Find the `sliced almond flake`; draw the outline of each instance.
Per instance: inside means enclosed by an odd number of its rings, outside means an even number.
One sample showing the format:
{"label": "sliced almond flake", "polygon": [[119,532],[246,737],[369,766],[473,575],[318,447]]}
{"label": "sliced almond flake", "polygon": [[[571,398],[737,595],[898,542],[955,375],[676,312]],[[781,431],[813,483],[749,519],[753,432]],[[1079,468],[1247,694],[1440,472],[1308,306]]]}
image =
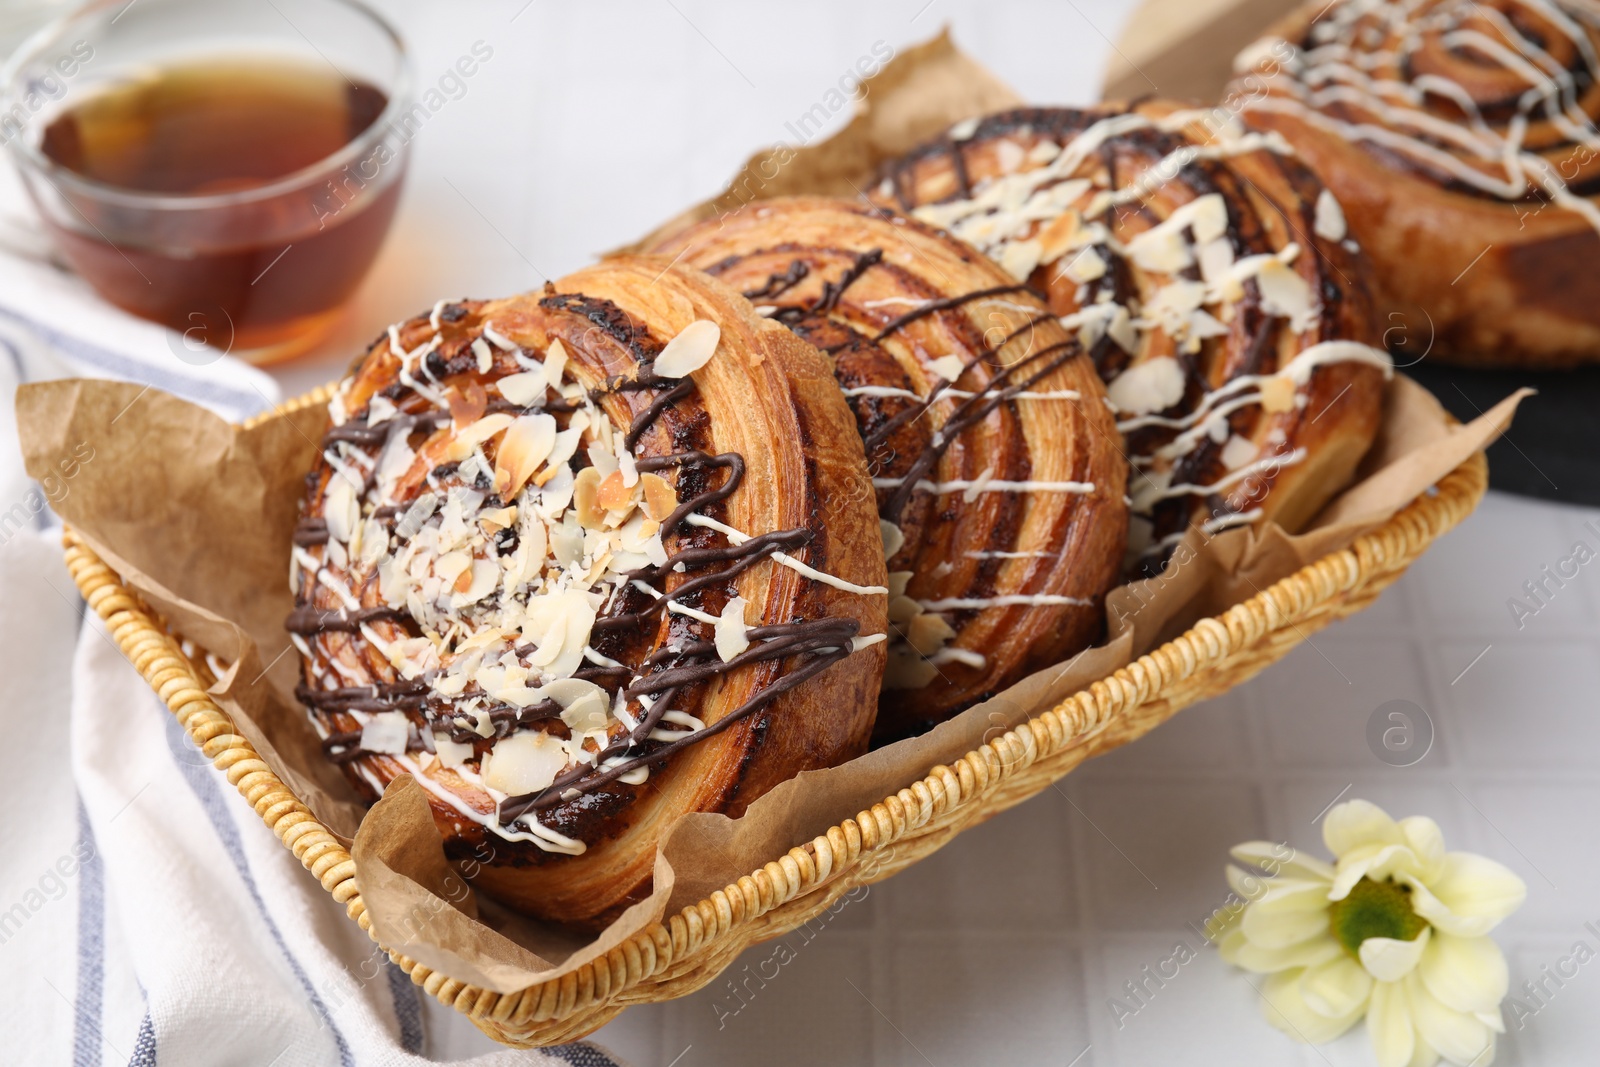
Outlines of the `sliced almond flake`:
{"label": "sliced almond flake", "polygon": [[547,385],[545,375],[538,371],[525,371],[500,378],[495,383],[502,397],[511,403],[521,407],[530,407],[543,399]]}
{"label": "sliced almond flake", "polygon": [[720,327],[714,322],[702,319],[692,322],[667,343],[650,367],[657,376],[674,379],[686,377],[703,367],[712,358],[720,338]]}
{"label": "sliced almond flake", "polygon": [[1017,171],[1027,157],[1025,151],[1020,144],[1012,140],[1006,139],[995,143],[996,163],[1001,173],[1008,174]]}
{"label": "sliced almond flake", "polygon": [[1136,353],[1139,344],[1137,330],[1128,308],[1119,304],[1115,308],[1107,329],[1107,335],[1125,351],[1131,353]]}
{"label": "sliced almond flake", "polygon": [[603,480],[619,469],[619,464],[615,454],[604,441],[597,440],[591,443],[586,451],[592,466]]}
{"label": "sliced almond flake", "polygon": [[1169,356],[1160,356],[1132,365],[1110,383],[1107,389],[1108,398],[1120,414],[1131,415],[1147,414],[1164,410],[1178,402],[1183,396],[1185,384],[1184,372],[1177,360]]}
{"label": "sliced almond flake", "polygon": [[481,337],[473,340],[471,349],[476,359],[476,366],[479,374],[487,374],[493,366],[493,353],[488,344]]}
{"label": "sliced almond flake", "polygon": [[888,618],[891,623],[903,624],[926,610],[919,602],[907,596],[902,595],[893,597],[888,602]]}
{"label": "sliced almond flake", "polygon": [[913,617],[905,629],[905,636],[908,643],[922,656],[931,656],[955,636],[955,631],[939,614],[925,613]]}
{"label": "sliced almond flake", "polygon": [[623,485],[630,489],[638,484],[640,476],[635,457],[625,449],[619,452],[617,457],[620,471],[623,477]]}
{"label": "sliced almond flake", "polygon": [[914,571],[891,571],[888,575],[888,587],[890,600],[904,596],[910,579],[914,576]]}
{"label": "sliced almond flake", "polygon": [[410,729],[410,722],[400,710],[374,713],[363,726],[361,733],[360,746],[365,751],[389,754],[403,754],[406,750]]}
{"label": "sliced almond flake", "polygon": [[561,720],[576,734],[604,730],[609,713],[611,702],[609,695],[600,687],[592,682],[575,679],[557,679],[547,684],[543,691],[546,697],[562,706]]}
{"label": "sliced almond flake", "polygon": [[1193,262],[1188,243],[1180,230],[1167,228],[1161,224],[1137,235],[1126,244],[1126,253],[1138,267],[1150,273],[1176,274],[1190,266]]}
{"label": "sliced almond flake", "polygon": [[517,510],[516,505],[501,508],[486,510],[479,515],[477,521],[481,527],[491,532],[495,532],[511,527],[517,520]]}
{"label": "sliced almond flake", "polygon": [[394,417],[399,410],[394,403],[387,398],[380,395],[374,395],[368,405],[367,426],[378,425]]}
{"label": "sliced almond flake", "polygon": [[583,469],[575,476],[573,495],[573,500],[577,521],[586,529],[600,529],[604,521],[604,515],[598,501],[599,491],[603,479],[598,468],[590,466]]}
{"label": "sliced almond flake", "polygon": [[478,559],[473,562],[471,569],[458,579],[456,585],[457,596],[452,600],[452,609],[458,610],[481,601],[499,585],[500,569],[497,561],[489,559]]}
{"label": "sliced almond flake", "polygon": [[348,569],[348,554],[342,542],[330,538],[325,547],[327,555],[327,563],[335,570],[342,571]]}
{"label": "sliced almond flake", "polygon": [[495,465],[495,488],[501,498],[509,500],[517,494],[551,453],[558,435],[557,423],[551,415],[541,412],[517,417],[507,429],[496,452]]}
{"label": "sliced almond flake", "polygon": [[622,471],[618,469],[606,476],[600,484],[597,496],[597,504],[603,509],[610,511],[626,510],[631,508],[636,495],[626,482]]}
{"label": "sliced almond flake", "polygon": [[460,575],[467,572],[472,563],[472,556],[466,552],[454,551],[440,556],[433,564],[433,572],[443,581],[447,584],[453,584]]}
{"label": "sliced almond flake", "polygon": [[885,559],[893,558],[905,544],[905,537],[900,527],[891,521],[880,519],[880,530]]}
{"label": "sliced almond flake", "polygon": [[677,507],[679,502],[674,487],[665,479],[653,473],[643,473],[639,479],[643,488],[643,511],[652,519],[660,523]]}
{"label": "sliced almond flake", "polygon": [[1289,319],[1292,327],[1297,332],[1303,332],[1313,326],[1319,313],[1311,287],[1299,273],[1278,259],[1272,259],[1263,264],[1256,276],[1256,281],[1260,291],[1262,306],[1268,313]]}
{"label": "sliced almond flake", "polygon": [[972,117],[958,122],[949,128],[948,136],[951,141],[962,141],[970,139],[976,131],[982,117]]}
{"label": "sliced almond flake", "polygon": [[[555,443],[545,461],[551,467],[566,467],[566,462],[578,453],[578,446],[584,436],[584,429],[576,423],[577,416],[573,416],[573,422],[564,430],[555,436]],[[543,481],[538,485],[544,485]]]}
{"label": "sliced almond flake", "polygon": [[1230,471],[1238,469],[1253,461],[1260,451],[1254,442],[1238,435],[1232,435],[1221,451],[1220,457],[1225,467]]}
{"label": "sliced almond flake", "polygon": [[1227,275],[1236,260],[1231,243],[1224,237],[1200,245],[1197,250],[1197,258],[1202,277],[1208,285],[1215,286]]}
{"label": "sliced almond flake", "polygon": [[720,659],[724,662],[728,662],[746,650],[750,645],[745,618],[745,610],[749,603],[745,598],[737,596],[727,602],[716,623],[714,643]]}
{"label": "sliced almond flake", "polygon": [[549,386],[559,392],[563,389],[563,378],[568,359],[568,354],[560,339],[553,339],[545,354],[543,362],[543,372]]}
{"label": "sliced almond flake", "polygon": [[495,742],[482,773],[485,785],[512,796],[523,795],[541,790],[548,786],[567,763],[567,754],[560,740],[551,735],[537,731],[522,731]]}
{"label": "sliced almond flake", "polygon": [[963,499],[965,503],[972,503],[985,491],[989,482],[993,479],[994,469],[992,465],[986,467],[972,482],[963,493]]}
{"label": "sliced almond flake", "polygon": [[949,381],[956,381],[965,370],[965,366],[960,357],[954,354],[950,354],[930,361],[929,368],[942,379]]}
{"label": "sliced almond flake", "polygon": [[1052,141],[1044,140],[1035,144],[1028,152],[1029,161],[1040,165],[1048,163],[1057,157],[1061,150],[1059,145]]}
{"label": "sliced almond flake", "polygon": [[1080,284],[1084,284],[1098,279],[1106,274],[1107,264],[1094,247],[1085,248],[1065,266],[1064,273],[1069,279]]}
{"label": "sliced almond flake", "polygon": [[908,647],[891,650],[886,666],[883,684],[885,689],[923,689],[938,676],[938,668]]}
{"label": "sliced almond flake", "polygon": [[1020,281],[1026,281],[1041,261],[1043,249],[1039,241],[1033,240],[1008,242],[1004,247],[999,259],[1000,266],[1009,274]]}
{"label": "sliced almond flake", "polygon": [[357,489],[344,475],[336,474],[329,479],[324,498],[323,517],[327,523],[330,538],[335,541],[346,542],[350,540],[355,529],[361,518]]}
{"label": "sliced almond flake", "polygon": [[509,414],[500,412],[487,415],[458,430],[446,449],[446,459],[461,460],[471,453],[474,448],[511,426],[514,420]]}
{"label": "sliced almond flake", "polygon": [[487,406],[487,397],[482,386],[474,380],[469,379],[463,382],[451,385],[445,393],[452,421],[456,427],[471,425],[483,416]]}
{"label": "sliced almond flake", "polygon": [[435,732],[433,736],[435,751],[439,761],[445,768],[452,769],[460,768],[474,756],[474,747],[468,743],[461,743],[451,740],[447,734]]}
{"label": "sliced almond flake", "polygon": [[1259,389],[1262,409],[1270,413],[1279,413],[1293,410],[1295,405],[1295,384],[1287,378],[1274,376],[1268,378],[1260,383]]}
{"label": "sliced almond flake", "polygon": [[1204,310],[1200,309],[1190,313],[1188,321],[1187,334],[1191,339],[1196,341],[1208,338],[1227,335],[1230,331],[1228,327]]}
{"label": "sliced almond flake", "polygon": [[1332,241],[1342,241],[1347,235],[1346,220],[1340,204],[1331,191],[1325,188],[1320,193],[1316,201],[1313,232],[1319,237]]}

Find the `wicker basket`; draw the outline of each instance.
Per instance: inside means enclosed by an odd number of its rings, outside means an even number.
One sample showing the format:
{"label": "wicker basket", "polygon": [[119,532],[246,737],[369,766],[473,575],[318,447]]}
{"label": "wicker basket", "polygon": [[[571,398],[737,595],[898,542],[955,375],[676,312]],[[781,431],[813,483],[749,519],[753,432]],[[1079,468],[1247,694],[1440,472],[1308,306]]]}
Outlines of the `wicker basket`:
{"label": "wicker basket", "polygon": [[[391,950],[389,956],[432,996],[469,1016],[484,1033],[506,1044],[528,1047],[568,1042],[593,1032],[630,1004],[661,1001],[687,994],[711,981],[748,946],[796,929],[857,885],[876,882],[929,855],[962,831],[1036,794],[1087,758],[1139,737],[1179,710],[1238,685],[1286,654],[1312,631],[1365,607],[1437,538],[1468,515],[1486,491],[1487,463],[1479,452],[1383,525],[1217,616],[1204,619],[1170,642],[946,766],[933,767],[924,777],[699,902],[661,920],[572,974],[507,995],[459,982]],[[371,931],[351,854],[282,782],[206,693],[211,673],[186,656],[159,616],[122,585],[118,575],[69,529],[65,538],[67,565],[79,589],[119,646],[193,739],[283,842],[363,930]],[[289,404],[291,410],[323,399],[321,391]]]}

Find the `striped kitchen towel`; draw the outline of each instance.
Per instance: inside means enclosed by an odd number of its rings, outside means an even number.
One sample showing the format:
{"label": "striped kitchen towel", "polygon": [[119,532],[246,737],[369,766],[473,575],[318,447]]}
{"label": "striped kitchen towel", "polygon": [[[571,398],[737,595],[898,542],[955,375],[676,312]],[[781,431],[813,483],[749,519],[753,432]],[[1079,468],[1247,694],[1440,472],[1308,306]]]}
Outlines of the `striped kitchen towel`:
{"label": "striped kitchen towel", "polygon": [[506,1050],[451,1060],[464,1021],[428,998],[352,923],[192,744],[82,603],[61,561],[60,532],[47,505],[71,484],[40,485],[25,477],[17,445],[11,399],[21,382],[70,375],[114,377],[173,392],[235,419],[266,409],[278,400],[271,378],[239,362],[193,350],[167,331],[130,318],[88,297],[78,280],[20,249],[0,232],[0,608],[0,735],[4,737],[0,801],[0,1063],[36,1065],[410,1065],[449,1061],[483,1065],[569,1064],[604,1067],[619,1061],[593,1045],[579,1043],[541,1053]]}

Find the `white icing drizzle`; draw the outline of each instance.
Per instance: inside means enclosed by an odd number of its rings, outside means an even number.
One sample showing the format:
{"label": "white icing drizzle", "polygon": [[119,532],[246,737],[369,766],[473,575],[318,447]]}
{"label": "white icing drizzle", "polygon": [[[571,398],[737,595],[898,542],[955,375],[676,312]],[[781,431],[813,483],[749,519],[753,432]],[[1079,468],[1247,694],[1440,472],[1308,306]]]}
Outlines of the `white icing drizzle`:
{"label": "white icing drizzle", "polygon": [[[1304,407],[1313,370],[1334,363],[1360,363],[1393,372],[1388,354],[1367,345],[1317,339],[1324,311],[1310,278],[1317,269],[1298,244],[1238,257],[1228,234],[1230,209],[1220,192],[1194,196],[1133,237],[1118,240],[1104,219],[1115,206],[1145,200],[1197,159],[1222,159],[1262,152],[1294,154],[1280,134],[1247,131],[1236,117],[1212,110],[1179,110],[1159,117],[1130,112],[1102,116],[1054,150],[1026,155],[1001,151],[1017,144],[1002,133],[992,141],[1001,172],[978,181],[968,196],[919,206],[912,214],[975,245],[1022,280],[1041,265],[1079,284],[1077,309],[1059,319],[1087,349],[1107,338],[1135,357],[1110,384],[1108,402],[1124,434],[1148,428],[1173,429],[1176,435],[1145,435],[1129,457],[1136,472],[1133,509],[1141,517],[1162,500],[1226,488],[1258,471],[1301,461],[1303,453],[1278,449],[1272,459],[1229,472],[1213,485],[1170,484],[1171,476],[1197,448],[1229,441],[1229,415],[1259,405],[1270,413]],[[1236,377],[1188,402],[1193,378],[1176,356],[1198,352],[1208,339],[1227,335],[1236,305],[1254,282],[1263,313],[1286,320],[1286,340],[1301,349],[1273,374]],[[1141,131],[1181,134],[1187,141],[1110,189],[1099,172],[1098,155],[1108,142]],[[1064,483],[1009,482],[984,477],[918,485],[935,492],[1088,491],[1093,487]],[[1086,284],[1102,276],[1115,256],[1142,275],[1127,305],[1102,289],[1091,303]],[[1330,193],[1320,192],[1315,208],[1317,236],[1330,242],[1344,238],[1343,211]],[[1177,355],[1141,358],[1147,335],[1166,333],[1177,349]],[[910,390],[859,386],[850,395],[915,399]],[[1227,517],[1218,529],[1250,522],[1263,512],[1256,509]],[[880,490],[896,488],[899,481],[882,477],[873,481]],[[1244,458],[1242,441],[1229,455]],[[1016,137],[1034,137],[1025,127]]]}
{"label": "white icing drizzle", "polygon": [[[1015,492],[1048,492],[1078,494],[1091,494],[1097,489],[1094,483],[1071,481],[1045,481],[1039,480],[1011,481],[979,478],[975,479],[960,479],[937,482],[921,478],[916,484],[916,489],[936,494],[959,492],[983,493],[990,492],[1004,493]],[[880,489],[896,489],[904,482],[904,478],[873,478],[874,487]]]}
{"label": "white icing drizzle", "polygon": [[977,598],[950,598],[923,600],[917,601],[927,612],[939,612],[969,610],[980,610],[993,607],[1026,606],[1089,606],[1093,604],[1092,599],[1052,594],[1016,594]]}
{"label": "white icing drizzle", "polygon": [[[844,591],[864,595],[884,595],[888,593],[887,587],[858,585],[842,578],[822,572],[779,550],[770,554],[771,559],[796,571],[807,577]],[[728,538],[733,544],[738,545],[750,540],[750,536],[728,525],[707,516],[691,514],[684,519],[687,523],[716,530]]]}
{"label": "white icing drizzle", "polygon": [[[1466,0],[1448,0],[1428,5],[1371,0],[1343,0],[1321,15],[1310,31],[1311,48],[1297,49],[1282,40],[1265,39],[1241,54],[1235,68],[1261,81],[1268,92],[1241,96],[1242,110],[1287,113],[1343,139],[1383,147],[1486,195],[1513,202],[1539,191],[1558,207],[1579,215],[1600,231],[1600,209],[1592,199],[1573,194],[1556,166],[1527,144],[1533,122],[1543,120],[1575,145],[1600,149],[1600,134],[1578,105],[1578,81],[1546,48],[1521,31],[1503,11]],[[1512,72],[1528,86],[1516,100],[1516,113],[1498,129],[1489,125],[1467,87],[1439,73],[1419,75],[1406,82],[1371,72],[1405,70],[1424,47],[1439,47]],[[1521,23],[1535,22],[1572,50],[1586,70],[1591,85],[1600,80],[1600,63],[1590,36],[1600,19],[1594,3],[1580,1],[1510,0],[1529,14]],[[1350,121],[1327,114],[1329,106],[1354,107],[1375,121]],[[1463,114],[1443,116],[1428,111],[1430,95],[1447,100]],[[1473,18],[1494,26],[1494,36],[1470,27]],[[1264,56],[1288,52],[1290,59],[1282,63]]]}
{"label": "white icing drizzle", "polygon": [[[859,386],[844,389],[845,397],[900,398],[926,403],[928,398],[912,390],[887,386]],[[1053,400],[1082,400],[1082,393],[1076,390],[1025,391],[1010,394],[1007,399],[1040,401]],[[939,391],[935,400],[962,400],[991,395],[992,391],[978,393],[950,388]]]}
{"label": "white icing drizzle", "polygon": [[[459,461],[457,475],[425,478],[430,490],[401,509],[397,538],[373,515],[378,508],[398,506],[397,483],[418,460],[402,433],[371,455],[341,440],[323,452],[332,474],[322,506],[328,538],[316,552],[296,544],[291,553],[291,586],[298,590],[304,579],[329,592],[346,613],[364,606],[332,564],[364,590],[376,586],[380,606],[409,615],[424,636],[386,638],[365,620],[354,629],[405,680],[419,682],[454,703],[449,721],[490,741],[487,752],[447,767],[435,756],[393,751],[393,721],[367,732],[374,714],[352,708],[337,709],[432,794],[460,816],[509,841],[531,842],[548,851],[581,854],[586,845],[541,824],[533,811],[501,824],[499,808],[510,795],[538,792],[563,768],[597,763],[613,721],[632,733],[640,721],[616,693],[573,675],[586,664],[610,669],[626,666],[591,647],[589,640],[597,613],[627,585],[660,600],[663,592],[626,574],[668,561],[658,524],[678,503],[672,485],[653,473],[641,473],[614,425],[579,383],[562,381],[565,353],[547,352],[548,366],[487,325],[471,347],[481,367],[489,343],[539,376],[522,414],[492,414],[452,429],[443,458]],[[339,654],[316,655],[324,636],[290,635],[307,662],[312,690],[371,687],[373,676],[346,666]],[[391,326],[387,350],[400,363],[399,380],[436,407],[448,404],[425,362],[443,337],[407,351]],[[519,709],[547,700],[560,704],[572,735],[569,740],[520,722],[498,740],[489,707]],[[774,561],[846,592],[873,595],[888,589],[855,585],[779,552]],[[705,724],[682,709],[666,709],[650,739],[675,740]],[[495,811],[479,812],[439,779],[450,773],[495,801]],[[564,430],[542,409],[546,387],[577,406]],[[696,513],[685,521],[717,529],[736,545],[750,536]],[[668,600],[668,610],[716,627],[720,617]],[[507,493],[508,504],[473,485],[475,477],[488,477]],[[383,783],[361,758],[350,765],[380,794]],[[395,416],[392,403],[371,405],[371,425]],[[648,779],[649,766],[636,767],[617,780],[635,785]],[[592,464],[575,475],[568,461],[581,448]],[[885,639],[879,634],[854,637],[849,653]],[[354,381],[345,380],[335,398],[342,411]],[[446,301],[440,301],[427,319],[437,331]],[[498,437],[492,465],[481,446]],[[475,751],[436,734],[437,745]],[[623,754],[600,764],[612,768],[637,754]],[[503,530],[517,535],[507,550],[498,541]],[[689,351],[696,369],[710,352]],[[322,738],[329,737],[316,713],[310,715]],[[559,766],[543,765],[554,746]]]}

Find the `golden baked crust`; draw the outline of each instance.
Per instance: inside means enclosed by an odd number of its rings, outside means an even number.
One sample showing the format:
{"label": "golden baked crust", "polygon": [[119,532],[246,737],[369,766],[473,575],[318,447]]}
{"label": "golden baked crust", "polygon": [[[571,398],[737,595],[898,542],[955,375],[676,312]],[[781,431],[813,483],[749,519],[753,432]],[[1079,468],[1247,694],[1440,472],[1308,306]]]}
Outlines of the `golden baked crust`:
{"label": "golden baked crust", "polygon": [[1344,0],[1336,4],[1312,3],[1288,17],[1243,54],[1228,100],[1249,126],[1283,135],[1338,197],[1355,237],[1374,263],[1378,301],[1391,344],[1412,360],[1423,358],[1485,366],[1551,368],[1600,361],[1600,141],[1593,122],[1600,113],[1600,26],[1591,15],[1563,13],[1565,5],[1509,0],[1435,0],[1413,5]]}
{"label": "golden baked crust", "polygon": [[765,201],[667,237],[652,251],[706,268],[830,356],[866,443],[889,553],[891,650],[877,733],[891,739],[923,728],[1090,644],[1101,633],[1103,592],[1115,581],[1126,535],[1125,466],[1100,384],[1074,338],[1059,327],[1040,300],[973,250],[910,220],[887,218],[871,207],[835,200],[801,198]]}
{"label": "golden baked crust", "polygon": [[[886,575],[862,448],[824,359],[714,279],[664,260],[629,256],[578,272],[539,292],[502,300],[447,303],[390,331],[360,361],[335,400],[324,459],[310,475],[297,541],[295,634],[306,654],[303,695],[331,753],[370,797],[408,771],[425,785],[450,857],[474,856],[478,888],[528,913],[586,927],[605,923],[648,891],[659,835],[676,816],[691,811],[741,812],[752,799],[801,770],[838,763],[866,749],[884,657]],[[365,484],[356,491],[338,488],[347,471]]]}
{"label": "golden baked crust", "polygon": [[1166,101],[1079,109],[1020,109],[970,121],[889,166],[872,196],[971,241],[1014,275],[1046,293],[1052,310],[1079,334],[1106,382],[1133,468],[1128,487],[1133,501],[1132,562],[1140,573],[1156,573],[1191,522],[1211,531],[1268,519],[1294,531],[1347,482],[1376,432],[1388,366],[1373,319],[1364,263],[1336,232],[1337,210],[1313,175],[1276,142],[1243,131],[1217,111],[1186,111]]}

